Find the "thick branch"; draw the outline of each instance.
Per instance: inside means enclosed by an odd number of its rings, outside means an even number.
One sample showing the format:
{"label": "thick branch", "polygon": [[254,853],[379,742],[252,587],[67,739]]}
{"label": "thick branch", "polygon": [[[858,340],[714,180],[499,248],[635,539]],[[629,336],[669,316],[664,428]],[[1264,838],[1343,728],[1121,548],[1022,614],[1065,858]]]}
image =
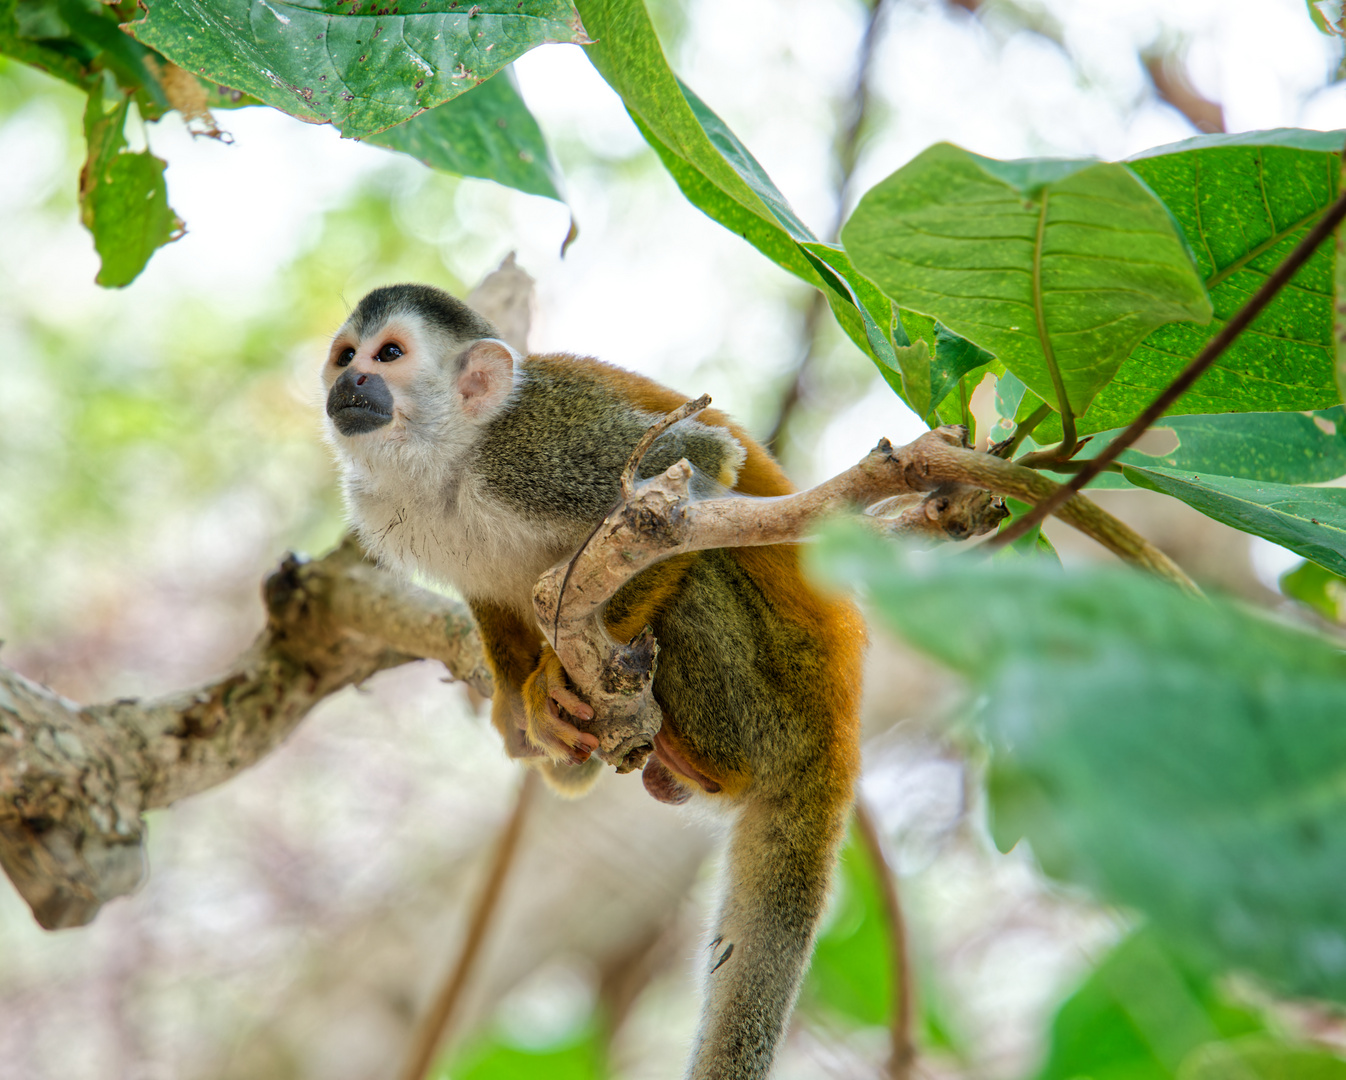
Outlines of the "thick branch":
{"label": "thick branch", "polygon": [[[149,701],[130,699],[82,707],[0,666],[0,863],[46,928],[79,925],[90,921],[105,901],[133,890],[145,874],[142,813],[219,784],[274,750],[321,698],[388,668],[422,657],[442,660],[453,675],[489,695],[491,682],[470,617],[462,606],[373,567],[351,541],[316,563],[289,557],[264,585],[268,627],[230,673],[204,687]],[[964,429],[944,427],[896,450],[885,441],[854,468],[809,491],[776,499],[728,498],[691,502],[690,467],[684,461],[644,484],[602,523],[579,556],[544,575],[535,596],[539,618],[573,681],[598,712],[599,757],[625,772],[644,764],[663,719],[651,693],[658,644],[647,631],[625,646],[611,641],[603,626],[602,607],[621,585],[658,560],[680,552],[790,542],[806,536],[821,515],[881,504],[861,518],[883,533],[957,540],[994,529],[1006,513],[992,492],[1041,499],[1057,486],[1043,476],[963,446]],[[1090,502],[1076,496],[1061,509],[1062,516],[1123,556],[1175,580],[1186,580],[1166,558]]]}
{"label": "thick branch", "polygon": [[[650,752],[663,718],[651,692],[658,645],[647,631],[625,646],[610,639],[602,619],[603,607],[626,582],[653,564],[671,556],[708,549],[789,543],[806,537],[821,517],[865,508],[901,495],[926,495],[921,506],[906,508],[896,519],[864,518],[883,531],[931,533],[940,529],[947,540],[990,531],[1006,514],[989,492],[1035,501],[1051,496],[1058,485],[1034,471],[965,447],[966,428],[944,427],[926,433],[904,447],[894,449],[886,439],[856,466],[805,492],[777,498],[734,497],[692,501],[689,489],[691,465],[683,460],[645,483],[606,518],[575,558],[542,576],[534,592],[535,612],[571,679],[593,708],[597,718],[584,726],[599,738],[598,757],[624,772],[641,765]],[[1060,507],[1059,515],[1118,555],[1191,591],[1196,587],[1167,556],[1090,501],[1078,495]]]}
{"label": "thick branch", "polygon": [[441,659],[453,675],[489,693],[490,680],[470,616],[460,604],[407,584],[367,563],[352,542],[315,563],[288,558],[264,585],[268,626],[229,674],[206,686],[153,700],[128,699],[82,707],[0,666],[0,863],[45,928],[85,925],[106,901],[135,889],[145,873],[142,813],[218,784],[272,752],[321,699],[380,670],[420,658]]}

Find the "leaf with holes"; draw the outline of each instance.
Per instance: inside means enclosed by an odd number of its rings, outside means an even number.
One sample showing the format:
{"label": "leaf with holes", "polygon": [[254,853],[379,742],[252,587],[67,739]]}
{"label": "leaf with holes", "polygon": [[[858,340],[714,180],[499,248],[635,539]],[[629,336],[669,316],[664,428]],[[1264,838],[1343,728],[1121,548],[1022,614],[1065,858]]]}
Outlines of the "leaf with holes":
{"label": "leaf with holes", "polygon": [[843,231],[843,241],[856,266],[902,306],[935,317],[955,333],[989,351],[1043,399],[1057,404],[1065,397],[1076,415],[1083,413],[1140,340],[1158,326],[1174,320],[1208,320],[1211,309],[1190,254],[1168,211],[1125,166],[1087,161],[1029,160],[1001,163],[944,143],[929,149],[865,194]]}
{"label": "leaf with holes", "polygon": [[365,141],[407,154],[431,167],[459,175],[490,179],[521,191],[563,201],[560,192],[560,178],[540,128],[519,93],[509,68],[466,94],[385,131],[367,137]]}
{"label": "leaf with holes", "polygon": [[268,104],[308,121],[333,123],[347,137],[361,137],[382,131],[470,90],[533,47],[549,42],[588,41],[571,0],[393,0],[385,6],[364,0],[157,0],[145,18],[130,25],[138,40],[157,49],[184,69],[253,95]]}
{"label": "leaf with holes", "polygon": [[1182,472],[1162,468],[1125,466],[1124,475],[1132,484],[1174,496],[1217,521],[1284,546],[1338,574],[1346,574],[1346,488],[1275,484],[1234,477]]}
{"label": "leaf with holes", "polygon": [[[1159,394],[1226,323],[1300,240],[1339,193],[1340,156],[1346,133],[1283,129],[1230,135],[1210,135],[1151,150],[1127,163],[1172,211],[1192,249],[1214,306],[1214,319],[1205,327],[1183,322],[1158,328],[1139,344],[1080,424],[1081,433],[1124,426]],[[1174,414],[1327,409],[1343,400],[1334,375],[1333,306],[1333,247],[1327,242],[1170,412]],[[1058,425],[1043,428],[1044,439],[1060,433]]]}

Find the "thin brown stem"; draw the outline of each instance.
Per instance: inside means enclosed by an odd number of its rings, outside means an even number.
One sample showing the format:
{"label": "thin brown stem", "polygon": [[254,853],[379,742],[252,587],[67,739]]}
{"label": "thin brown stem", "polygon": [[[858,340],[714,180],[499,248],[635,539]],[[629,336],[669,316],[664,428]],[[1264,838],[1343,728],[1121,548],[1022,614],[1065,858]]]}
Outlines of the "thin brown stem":
{"label": "thin brown stem", "polygon": [[1056,512],[1073,496],[1111,464],[1175,403],[1241,334],[1346,217],[1346,192],[1343,192],[1305,237],[1182,373],[1119,435],[1067,484],[1043,501],[1011,527],[988,542],[988,546],[1002,547],[1024,535],[1048,515]]}
{"label": "thin brown stem", "polygon": [[650,427],[641,438],[631,453],[620,479],[622,498],[629,501],[634,495],[635,478],[640,463],[658,437],[675,424],[705,410],[711,403],[711,395],[703,394],[699,398],[687,402],[669,413]]}
{"label": "thin brown stem", "polygon": [[908,1080],[915,1060],[915,1047],[913,1034],[914,1014],[914,988],[905,922],[896,885],[896,875],[888,861],[881,836],[873,817],[862,798],[857,798],[854,811],[859,836],[867,851],[880,885],[880,892],[889,931],[889,952],[894,1001],[890,1024],[891,1049],[887,1072],[889,1080]]}
{"label": "thin brown stem", "polygon": [[1027,417],[1023,423],[1017,425],[1013,436],[997,452],[997,456],[1008,459],[1012,458],[1022,444],[1048,415],[1053,411],[1049,403],[1044,402]]}
{"label": "thin brown stem", "polygon": [[498,908],[504,884],[518,848],[518,843],[539,779],[537,770],[526,768],[510,818],[501,834],[486,878],[471,913],[462,950],[431,1007],[416,1031],[406,1066],[401,1074],[402,1080],[422,1080],[429,1075],[438,1047],[442,1042],[461,1000],[493,917]]}
{"label": "thin brown stem", "polygon": [[[847,213],[861,139],[868,117],[870,102],[869,75],[880,32],[886,0],[873,0],[857,57],[853,85],[846,103],[846,114],[836,142],[836,177],[833,220],[826,237],[829,242],[835,242]],[[779,452],[778,443],[788,427],[805,393],[809,372],[815,360],[817,341],[828,306],[823,290],[817,289],[811,295],[801,332],[804,348],[789,387],[778,408],[776,420],[770,432],[763,440],[764,445]]]}

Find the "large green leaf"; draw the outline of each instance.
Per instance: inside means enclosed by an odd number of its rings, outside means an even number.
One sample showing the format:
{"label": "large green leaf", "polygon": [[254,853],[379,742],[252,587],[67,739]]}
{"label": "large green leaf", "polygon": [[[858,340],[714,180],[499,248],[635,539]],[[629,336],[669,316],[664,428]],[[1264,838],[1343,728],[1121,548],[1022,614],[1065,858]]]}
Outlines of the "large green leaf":
{"label": "large green leaf", "polygon": [[935,317],[952,330],[992,353],[1044,400],[1056,403],[1064,391],[1075,414],[1083,413],[1136,345],[1151,329],[1174,319],[1208,320],[1211,309],[1187,248],[1166,209],[1125,166],[1085,161],[996,161],[938,143],[868,191],[843,229],[843,241],[856,266],[904,307]]}
{"label": "large green leaf", "polygon": [[332,123],[347,137],[363,137],[387,129],[470,90],[530,49],[546,42],[587,41],[571,0],[424,0],[404,15],[400,6],[338,0],[154,0],[146,18],[130,25],[138,40],[155,48],[178,65],[255,96],[266,103],[305,120]]}
{"label": "large green leaf", "polygon": [[717,222],[744,238],[771,260],[813,286],[821,288],[849,337],[874,361],[896,392],[903,393],[886,331],[891,322],[890,305],[878,289],[851,268],[844,253],[819,241],[798,217],[754,157],[719,116],[673,73],[667,62],[642,0],[575,0],[592,42],[585,51],[601,75],[618,93],[637,126],[690,202]]}
{"label": "large green leaf", "polygon": [[[1339,159],[1346,133],[1281,130],[1201,137],[1149,151],[1127,163],[1171,209],[1191,246],[1214,305],[1215,318],[1205,327],[1184,323],[1161,327],[1142,342],[1095,402],[1080,430],[1091,431],[1124,425],[1155,398],[1219,330],[1303,236],[1339,192]],[[1342,401],[1334,376],[1332,328],[1333,250],[1325,243],[1252,325],[1172,409],[1174,414],[1325,409]]]}
{"label": "large green leaf", "polygon": [[1206,978],[1186,967],[1152,932],[1140,931],[1121,943],[1061,1006],[1053,1020],[1048,1058],[1035,1080],[1172,1080],[1190,1052],[1213,1040],[1259,1032],[1266,1028],[1255,1014],[1224,1002]]}
{"label": "large green leaf", "polygon": [[[1188,473],[1206,473],[1283,484],[1318,484],[1346,476],[1346,410],[1342,406],[1310,413],[1234,413],[1166,417],[1151,429],[1160,439],[1169,438],[1177,444],[1161,452],[1123,451],[1119,462],[1144,467],[1168,468]],[[1084,459],[1100,453],[1121,430],[1098,433],[1077,457]],[[1095,488],[1125,488],[1133,486],[1117,473],[1106,473],[1090,483]]]}
{"label": "large green leaf", "polygon": [[1346,488],[1285,485],[1217,475],[1181,472],[1169,468],[1124,466],[1124,477],[1135,485],[1174,496],[1217,521],[1275,542],[1339,574],[1346,574]]}
{"label": "large green leaf", "polygon": [[366,141],[411,155],[431,167],[456,174],[493,180],[521,191],[561,200],[560,179],[540,128],[518,92],[509,68],[462,96],[389,129],[366,137]]}
{"label": "large green leaf", "polygon": [[[1147,913],[1170,946],[1197,962],[1254,971],[1290,992],[1346,999],[1346,909],[1341,900],[1346,857],[1346,655],[1339,644],[1226,603],[1192,598],[1158,581],[1119,568],[1068,575],[1040,560],[969,564],[962,560],[904,558],[868,537],[830,537],[811,557],[814,565],[866,588],[879,615],[912,645],[956,669],[974,683],[997,774],[991,795],[998,842],[1026,834],[1046,869]],[[949,619],[949,611],[976,612],[968,619]]]}

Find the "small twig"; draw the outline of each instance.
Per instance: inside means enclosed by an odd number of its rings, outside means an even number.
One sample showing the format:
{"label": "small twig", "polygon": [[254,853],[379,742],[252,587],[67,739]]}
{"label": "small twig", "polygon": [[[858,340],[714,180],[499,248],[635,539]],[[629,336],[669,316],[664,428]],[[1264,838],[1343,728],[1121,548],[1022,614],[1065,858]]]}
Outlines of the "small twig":
{"label": "small twig", "polygon": [[914,1017],[914,987],[905,922],[897,889],[895,873],[888,861],[881,836],[872,815],[862,797],[857,797],[854,812],[859,836],[867,851],[880,886],[881,896],[889,931],[889,948],[894,1001],[891,1022],[891,1051],[888,1066],[888,1080],[908,1080],[916,1055],[913,1033]]}
{"label": "small twig", "polygon": [[623,501],[628,501],[635,495],[635,477],[641,462],[659,436],[674,425],[705,410],[711,402],[711,395],[703,394],[699,398],[687,402],[669,413],[650,427],[635,446],[622,473],[620,482]]}
{"label": "small twig", "polygon": [[1057,510],[1113,462],[1177,401],[1240,335],[1346,217],[1346,192],[1343,192],[1305,237],[1182,373],[1117,437],[1067,484],[1039,504],[1015,524],[988,542],[988,547],[999,548],[1016,540]]}
{"label": "small twig", "polygon": [[537,770],[525,768],[512,813],[501,834],[486,878],[472,910],[461,952],[430,1009],[416,1031],[407,1065],[401,1075],[404,1080],[420,1080],[429,1075],[438,1047],[442,1043],[481,949],[493,916],[498,910],[503,887],[518,848],[518,843],[538,782]]}
{"label": "small twig", "polygon": [[1001,457],[1008,459],[1012,458],[1024,441],[1052,411],[1050,404],[1044,402],[1025,419],[1023,423],[1017,425],[1013,435],[1005,442],[994,448],[992,452]]}

